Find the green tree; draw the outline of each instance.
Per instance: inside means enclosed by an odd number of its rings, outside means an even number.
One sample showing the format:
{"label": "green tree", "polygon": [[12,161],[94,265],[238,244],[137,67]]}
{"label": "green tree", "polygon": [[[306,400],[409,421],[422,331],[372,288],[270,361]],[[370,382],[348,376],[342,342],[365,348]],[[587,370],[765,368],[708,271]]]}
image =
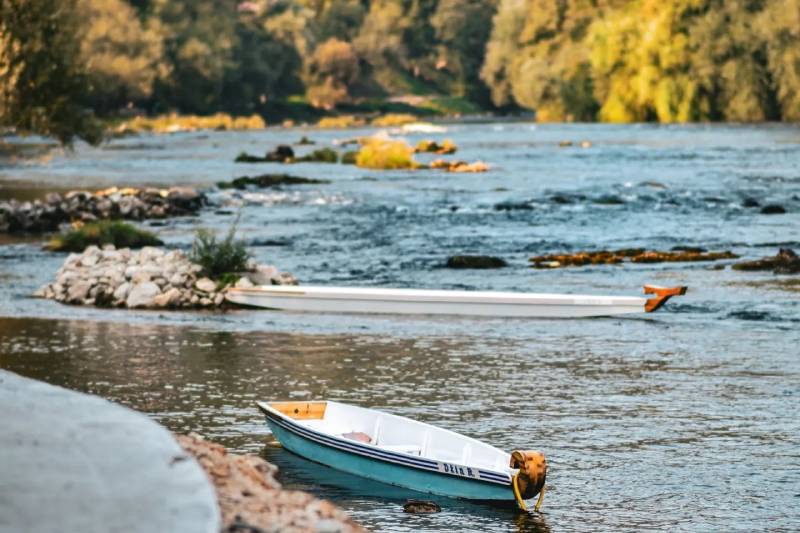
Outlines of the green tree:
{"label": "green tree", "polygon": [[359,76],[359,61],[354,49],[350,43],[331,38],[319,46],[315,51],[310,61],[308,74],[309,82],[307,93],[310,102],[316,107],[331,109],[338,103],[347,102],[350,98],[349,89]]}
{"label": "green tree", "polygon": [[480,71],[491,28],[487,22],[494,15],[494,4],[485,0],[439,0],[437,8],[431,20],[437,42],[437,64],[452,74],[448,93],[469,97],[476,101],[487,102],[487,91],[480,79]]}
{"label": "green tree", "polygon": [[92,104],[95,110],[105,112],[119,108],[133,101],[141,101],[152,97],[154,81],[158,78],[165,78],[168,72],[163,59],[163,42],[157,19],[151,19],[145,24],[141,23],[134,8],[120,0],[78,0],[77,8],[85,29],[82,33],[81,54],[90,74]]}
{"label": "green tree", "polygon": [[102,130],[91,114],[79,104],[89,86],[80,54],[79,25],[73,0],[1,0],[0,5],[0,125],[20,131],[55,137],[64,144],[71,144],[76,136],[92,143],[100,142]]}

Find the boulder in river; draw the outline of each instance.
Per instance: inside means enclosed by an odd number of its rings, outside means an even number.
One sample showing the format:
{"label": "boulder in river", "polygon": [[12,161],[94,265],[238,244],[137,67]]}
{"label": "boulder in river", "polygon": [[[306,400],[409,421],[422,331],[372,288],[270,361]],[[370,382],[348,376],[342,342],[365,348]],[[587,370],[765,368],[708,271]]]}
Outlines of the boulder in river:
{"label": "boulder in river", "polygon": [[502,268],[508,266],[507,262],[501,258],[487,255],[456,255],[448,258],[446,265],[447,268],[462,269],[489,269]]}
{"label": "boulder in river", "polygon": [[294,176],[286,174],[264,174],[252,177],[246,176],[237,178],[229,182],[220,182],[216,185],[221,189],[228,189],[232,188],[240,190],[243,190],[249,187],[265,188],[286,185],[317,184],[322,184],[331,183],[327,180],[323,180]]}
{"label": "boulder in river", "polygon": [[770,215],[779,214],[784,214],[787,212],[785,208],[778,204],[769,204],[764,206],[761,210],[762,214]]}

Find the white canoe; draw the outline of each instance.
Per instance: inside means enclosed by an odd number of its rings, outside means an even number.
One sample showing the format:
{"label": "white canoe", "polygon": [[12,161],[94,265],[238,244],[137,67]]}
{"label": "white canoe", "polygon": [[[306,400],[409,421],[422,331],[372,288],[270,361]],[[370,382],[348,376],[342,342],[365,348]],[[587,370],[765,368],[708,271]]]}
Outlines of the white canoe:
{"label": "white canoe", "polygon": [[346,313],[444,315],[458,315],[500,317],[552,318],[607,316],[655,311],[671,297],[685,293],[686,287],[667,288],[644,286],[645,294],[654,294],[652,298],[640,297],[471,291],[305,286],[258,286],[251,288],[235,288],[228,291],[226,297],[230,302],[255,307],[284,310],[316,312]]}
{"label": "white canoe", "polygon": [[472,438],[434,426],[376,410],[330,401],[281,401],[277,402],[257,402],[273,434],[284,448],[305,458],[348,473],[417,491],[463,499],[515,503],[525,510],[528,501],[538,495],[537,510],[543,497],[547,468],[544,455],[535,451],[516,451],[511,454]]}

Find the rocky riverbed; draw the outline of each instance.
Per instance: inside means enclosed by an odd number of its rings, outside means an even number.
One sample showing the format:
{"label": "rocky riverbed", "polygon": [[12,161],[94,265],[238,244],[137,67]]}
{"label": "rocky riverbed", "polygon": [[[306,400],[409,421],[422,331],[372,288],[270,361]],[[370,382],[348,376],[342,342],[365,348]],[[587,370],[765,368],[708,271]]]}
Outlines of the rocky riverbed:
{"label": "rocky riverbed", "polygon": [[12,200],[0,202],[0,232],[15,233],[56,231],[62,224],[77,221],[88,222],[97,220],[116,219],[140,220],[145,219],[157,219],[194,214],[208,202],[205,194],[191,187],[173,187],[168,189],[146,188],[142,189],[113,187],[108,189],[93,192],[82,190],[71,191],[64,194],[54,192],[47,194],[43,200],[25,201]]}
{"label": "rocky riverbed", "polygon": [[222,531],[251,531],[338,532],[345,533],[366,531],[341,510],[327,501],[317,499],[305,492],[284,490],[275,477],[278,468],[255,455],[249,454],[242,455],[230,453],[222,446],[205,440],[197,434],[175,436],[185,451],[194,457],[206,472],[215,488],[222,521]]}
{"label": "rocky riverbed", "polygon": [[81,254],[70,254],[57,272],[55,281],[38,289],[34,296],[55,300],[67,304],[135,308],[205,308],[220,307],[225,304],[225,291],[233,284],[239,287],[249,287],[255,285],[275,285],[298,284],[290,273],[281,273],[274,266],[249,263],[248,271],[240,273],[237,281],[224,283],[202,276],[202,267],[192,262],[181,250],[170,250],[154,247],[145,247],[135,252],[127,248],[116,249],[112,244],[101,248],[89,245]]}

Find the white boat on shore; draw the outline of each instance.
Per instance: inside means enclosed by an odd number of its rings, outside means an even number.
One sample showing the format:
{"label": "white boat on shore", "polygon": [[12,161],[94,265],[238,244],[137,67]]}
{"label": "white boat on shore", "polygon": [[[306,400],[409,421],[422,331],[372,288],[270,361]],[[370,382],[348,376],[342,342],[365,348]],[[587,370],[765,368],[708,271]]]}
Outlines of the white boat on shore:
{"label": "white boat on shore", "polygon": [[226,293],[227,301],[248,306],[281,310],[340,313],[445,315],[457,315],[495,317],[552,318],[573,318],[607,316],[634,313],[654,312],[673,296],[685,294],[686,287],[665,288],[646,285],[643,292],[654,297],[608,296],[472,291],[304,286],[264,286],[248,288],[233,288]]}
{"label": "white boat on shore", "polygon": [[539,509],[543,499],[547,468],[544,454],[534,451],[516,451],[511,454],[472,438],[428,424],[378,411],[332,401],[282,401],[278,402],[257,402],[274,436],[284,448],[302,457],[341,471],[393,485],[427,493],[470,500],[515,503],[524,510],[528,508],[529,501],[539,495],[535,510]]}

